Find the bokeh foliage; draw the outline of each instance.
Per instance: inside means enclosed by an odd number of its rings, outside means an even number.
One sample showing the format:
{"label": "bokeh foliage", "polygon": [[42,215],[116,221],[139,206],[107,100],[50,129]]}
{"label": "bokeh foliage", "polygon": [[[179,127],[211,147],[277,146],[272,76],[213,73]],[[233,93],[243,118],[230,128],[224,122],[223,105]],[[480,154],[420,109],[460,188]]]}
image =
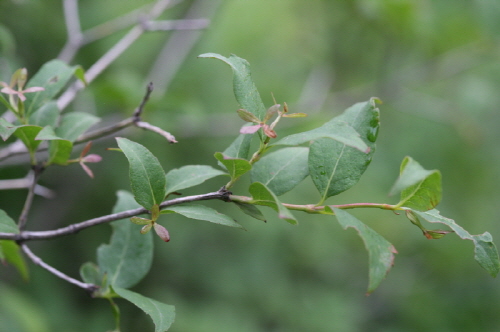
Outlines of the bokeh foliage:
{"label": "bokeh foliage", "polygon": [[[150,133],[131,130],[123,133],[151,149],[166,170],[189,164],[217,165],[212,153],[226,148],[243,124],[235,112],[238,107],[232,93],[231,76],[224,64],[195,58],[202,53],[237,54],[252,63],[252,74],[267,107],[273,104],[271,91],[279,102],[286,101],[292,111],[310,114],[300,129],[310,129],[358,101],[377,95],[383,102],[377,152],[370,167],[357,186],[335,198],[335,203],[371,201],[396,203],[397,197],[387,197],[404,156],[410,154],[426,168],[442,170],[444,197],[439,210],[475,234],[488,230],[497,239],[500,235],[497,206],[500,194],[498,141],[500,70],[499,58],[500,6],[496,1],[341,0],[305,1],[254,0],[221,2],[210,25],[185,60],[164,95],[156,89],[144,113],[147,120],[173,133],[180,143],[172,145]],[[449,236],[438,241],[428,241],[406,219],[379,211],[355,212],[398,248],[394,269],[376,292],[365,298],[367,255],[357,235],[311,215],[295,227],[267,215],[267,224],[248,219],[239,210],[230,211],[248,231],[244,233],[167,214],[171,242],[157,245],[151,274],[135,288],[141,293],[176,306],[177,318],[171,331],[423,331],[431,326],[438,331],[496,330],[500,300],[500,284],[479,268],[472,258],[471,244]],[[104,301],[90,299],[81,291],[32,266],[29,284],[21,280],[13,269],[2,269],[0,288],[0,331],[103,331],[113,325],[110,310]],[[93,143],[105,159],[93,168],[96,179],[90,182],[78,167],[50,168],[41,183],[58,191],[57,200],[37,199],[30,226],[34,229],[53,228],[111,212],[118,189],[128,189],[128,168],[122,156],[103,149],[114,144],[112,139]],[[11,71],[24,65],[33,74],[42,64],[57,56],[66,38],[60,1],[4,0],[0,2],[0,80],[7,81]],[[72,106],[76,110],[90,111],[111,121],[130,115],[142,98],[151,65],[169,33],[147,34],[111,66]],[[47,262],[77,277],[80,263],[95,260],[95,247],[108,241],[111,227],[104,225],[67,238],[38,243],[33,247]],[[82,27],[89,27],[120,15],[150,1],[107,2],[90,0],[81,3]],[[112,36],[84,48],[71,65],[81,64],[85,69],[120,37]],[[152,326],[134,307],[123,305],[124,329],[132,331]],[[11,216],[18,216],[24,197],[23,191],[2,191],[0,199]],[[227,179],[215,178],[185,195],[218,189]],[[2,178],[24,177],[25,169],[2,166]],[[191,4],[185,0],[165,15],[172,18],[182,15]],[[303,183],[298,191],[310,198],[317,194],[312,183]],[[213,202],[214,209],[230,209],[223,202]],[[286,194],[286,201],[300,202],[300,197]],[[25,326],[18,326],[18,317],[25,317]],[[277,135],[292,133],[285,129]]]}

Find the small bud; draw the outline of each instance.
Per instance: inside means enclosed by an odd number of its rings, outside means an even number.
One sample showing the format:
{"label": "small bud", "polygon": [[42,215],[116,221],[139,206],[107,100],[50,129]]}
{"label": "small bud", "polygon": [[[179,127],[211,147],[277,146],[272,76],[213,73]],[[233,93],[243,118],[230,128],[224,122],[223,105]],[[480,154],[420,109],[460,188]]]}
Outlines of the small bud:
{"label": "small bud", "polygon": [[257,123],[261,122],[260,121],[255,115],[248,111],[244,109],[239,109],[237,112],[241,119],[242,119],[247,122]]}
{"label": "small bud", "polygon": [[267,111],[263,121],[264,123],[271,119],[274,114],[278,112],[281,106],[280,104],[276,104],[272,106],[267,110]]}
{"label": "small bud", "polygon": [[276,138],[277,136],[276,132],[267,125],[265,125],[263,126],[263,130],[265,134],[265,135],[271,138]]}
{"label": "small bud", "polygon": [[453,231],[435,230],[427,230],[423,232],[425,237],[428,239],[439,239],[443,237],[447,234],[449,233],[453,233]]}
{"label": "small bud", "polygon": [[161,225],[157,223],[154,223],[154,227],[155,231],[157,234],[163,241],[168,242],[170,241],[170,238],[169,233],[167,229]]}
{"label": "small bud", "polygon": [[145,234],[149,232],[151,229],[153,225],[152,221],[151,223],[147,224],[148,225],[143,226],[140,232],[141,234]]}
{"label": "small bud", "polygon": [[144,218],[138,217],[132,217],[131,216],[130,221],[138,225],[146,225],[151,223],[152,221],[152,220]]}

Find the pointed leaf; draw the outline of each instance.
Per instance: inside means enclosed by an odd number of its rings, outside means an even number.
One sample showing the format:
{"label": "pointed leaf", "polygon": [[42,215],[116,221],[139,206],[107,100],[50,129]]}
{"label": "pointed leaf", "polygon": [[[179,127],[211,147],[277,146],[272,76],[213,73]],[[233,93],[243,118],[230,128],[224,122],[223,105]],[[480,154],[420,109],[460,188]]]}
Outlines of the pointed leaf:
{"label": "pointed leaf", "polygon": [[129,161],[130,166],[130,170],[129,174],[132,190],[138,203],[149,210],[156,204],[160,204],[166,196],[166,181],[165,174],[157,158],[148,150],[144,146],[124,138],[116,138],[119,147],[125,154]]}
{"label": "pointed leaf", "polygon": [[[97,251],[97,260],[99,268],[102,274],[107,276],[107,280],[110,285],[118,287],[131,287],[141,280],[147,273],[150,269],[153,255],[153,243],[151,234],[144,235],[140,233],[140,229],[127,218],[112,222],[113,233],[109,244],[105,244],[100,246]],[[139,207],[138,206],[131,194],[125,191],[118,191],[118,200],[112,212],[116,213]]]}
{"label": "pointed leaf", "polygon": [[151,317],[155,326],[155,332],[163,332],[168,330],[174,321],[175,317],[175,306],[165,304],[151,299],[126,289],[118,287],[113,287],[114,291],[120,296],[125,299],[129,301],[138,307]]}
{"label": "pointed leaf", "polygon": [[296,225],[297,221],[291,212],[280,202],[275,194],[267,188],[264,184],[257,182],[250,184],[249,191],[252,197],[256,204],[270,207],[278,213],[278,217],[285,220],[290,223]]}
{"label": "pointed leaf", "polygon": [[369,254],[369,279],[368,294],[374,291],[385,277],[393,265],[394,260],[394,256],[397,252],[393,245],[372,229],[347,212],[332,206],[332,209],[335,214],[338,221],[345,230],[350,227],[354,228],[362,239]]}
{"label": "pointed leaf", "polygon": [[8,139],[16,130],[19,126],[17,126],[13,124],[10,123],[3,118],[0,117],[0,135],[4,141]]}
{"label": "pointed leaf", "polygon": [[28,267],[20,249],[19,245],[14,241],[8,240],[0,240],[0,259],[3,263],[5,261],[13,265],[18,271],[21,276],[24,280],[29,280],[29,274]]}
{"label": "pointed leaf", "polygon": [[263,119],[266,113],[266,110],[259,93],[251,77],[250,64],[244,59],[240,58],[233,54],[228,58],[225,57],[219,54],[211,53],[207,53],[197,56],[201,58],[216,58],[230,65],[233,71],[233,87],[235,96],[240,106],[256,116],[259,120]]}
{"label": "pointed leaf", "polygon": [[252,166],[248,161],[244,159],[234,158],[228,157],[217,151],[214,156],[220,163],[224,165],[232,179],[238,178],[244,174],[251,170]]}
{"label": "pointed leaf", "polygon": [[254,164],[251,173],[251,182],[260,182],[267,186],[273,193],[279,196],[291,190],[303,180],[309,174],[308,163],[308,158],[309,148],[303,147],[288,147],[268,154],[261,158],[258,162]]}
{"label": "pointed leaf", "polygon": [[184,166],[178,169],[174,169],[170,171],[166,174],[166,181],[167,185],[166,190],[166,194],[167,194],[198,185],[211,178],[221,175],[227,174],[210,166],[202,165],[187,165],[189,166]]}
{"label": "pointed leaf", "polygon": [[222,225],[239,228],[244,228],[236,222],[231,218],[226,215],[222,214],[211,208],[201,205],[182,205],[180,206],[175,206],[169,207],[161,211],[162,214],[167,214],[172,212],[180,214],[188,218],[199,220],[203,220]]}
{"label": "pointed leaf", "polygon": [[5,211],[1,210],[0,211],[0,232],[11,233],[19,233],[19,230],[14,220],[9,217]]}
{"label": "pointed leaf", "polygon": [[494,243],[493,242],[491,234],[487,232],[479,235],[472,235],[460,226],[456,224],[454,220],[441,216],[438,210],[435,209],[423,212],[417,210],[413,210],[414,213],[431,223],[441,223],[446,225],[452,229],[460,238],[473,241],[475,248],[475,259],[488,273],[494,277],[497,275],[500,270],[500,264],[498,252]]}
{"label": "pointed leaf", "polygon": [[35,139],[38,134],[42,129],[42,127],[30,125],[24,125],[20,126],[15,130],[14,135],[20,139],[25,145],[30,153],[34,153],[41,141]]}
{"label": "pointed leaf", "polygon": [[401,191],[401,196],[400,201],[396,206],[403,206],[422,211],[426,211],[434,208],[440,202],[442,194],[441,183],[441,173],[437,170],[425,170],[420,164],[409,157],[405,157],[402,163],[401,168],[400,175],[398,179],[391,190],[391,194]]}
{"label": "pointed leaf", "polygon": [[56,127],[60,112],[59,108],[57,106],[57,101],[50,101],[42,106],[31,115],[29,119],[29,124],[37,125],[42,127],[49,126]]}
{"label": "pointed leaf", "polygon": [[248,204],[236,203],[236,207],[237,206],[246,214],[256,219],[266,222],[266,219],[261,211],[255,206],[251,204]]}
{"label": "pointed leaf", "polygon": [[51,126],[46,126],[39,132],[35,139],[36,140],[49,140],[49,157],[47,161],[47,165],[53,164],[66,165],[71,153],[73,146],[73,144],[68,140],[63,139],[57,136]]}
{"label": "pointed leaf", "polygon": [[368,153],[370,149],[356,131],[356,130],[346,123],[341,121],[331,121],[318,128],[308,131],[287,136],[277,142],[273,143],[273,145],[297,145],[322,138],[329,138],[344,144],[355,148],[365,153]]}
{"label": "pointed leaf", "polygon": [[64,62],[60,60],[53,60],[44,64],[40,69],[30,80],[27,85],[27,88],[32,87],[43,87],[45,90],[35,93],[26,94],[27,99],[26,102],[26,113],[28,116],[41,107],[45,103],[54,98],[66,85],[79,67],[79,66],[70,67]]}
{"label": "pointed leaf", "polygon": [[101,120],[97,117],[88,113],[76,112],[72,112],[63,116],[59,127],[57,127],[55,131],[58,136],[69,141],[73,142],[82,134],[86,132],[89,128]]}
{"label": "pointed leaf", "polygon": [[103,277],[97,265],[91,262],[85,262],[80,268],[80,275],[85,283],[93,284],[96,285],[101,286],[103,281]]}
{"label": "pointed leaf", "polygon": [[321,196],[320,205],[329,197],[336,195],[350,188],[358,182],[370,163],[376,147],[375,142],[377,136],[379,125],[379,110],[376,108],[374,99],[369,101],[355,104],[346,110],[339,116],[334,118],[331,123],[346,123],[359,133],[360,137],[369,148],[369,153],[362,152],[344,143],[334,140],[326,138],[322,138],[318,139],[311,145],[309,155],[309,169],[311,177]]}
{"label": "pointed leaf", "polygon": [[227,157],[235,158],[248,159],[249,155],[251,140],[252,142],[253,135],[245,134],[240,134],[223,153]]}

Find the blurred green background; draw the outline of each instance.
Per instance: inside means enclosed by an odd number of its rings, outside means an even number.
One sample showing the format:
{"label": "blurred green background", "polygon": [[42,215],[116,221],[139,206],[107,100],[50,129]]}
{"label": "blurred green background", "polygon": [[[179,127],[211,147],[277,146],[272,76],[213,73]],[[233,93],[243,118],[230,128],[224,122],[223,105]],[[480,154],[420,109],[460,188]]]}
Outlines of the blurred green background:
{"label": "blurred green background", "polygon": [[[143,117],[175,135],[180,143],[171,146],[155,134],[133,129],[120,133],[149,147],[159,158],[166,170],[189,164],[216,165],[213,153],[225,150],[242,124],[235,112],[238,106],[232,94],[230,67],[217,60],[195,58],[202,53],[235,54],[250,61],[254,79],[267,106],[272,105],[272,92],[279,103],[286,101],[292,111],[309,113],[306,119],[289,120],[279,135],[310,129],[326,121],[350,105],[377,95],[384,103],[380,106],[382,126],[374,160],[360,182],[352,189],[327,201],[331,204],[362,202],[396,203],[397,198],[386,196],[397,176],[401,160],[408,154],[428,169],[440,169],[443,174],[443,199],[438,209],[475,235],[488,230],[500,244],[499,216],[500,114],[500,2],[493,0],[469,1],[441,0],[265,0],[185,1],[170,8],[161,18],[211,18],[210,26],[203,31],[153,32],[144,35],[84,91],[69,108],[98,114],[106,124],[129,116],[141,100],[147,82],[153,78],[157,87]],[[300,225],[293,227],[266,210],[267,224],[248,218],[228,203],[210,202],[206,204],[235,217],[248,231],[241,231],[170,215],[162,220],[173,238],[168,245],[157,240],[152,271],[134,290],[176,307],[177,319],[170,331],[240,331],[499,331],[500,283],[488,275],[473,259],[473,244],[452,234],[438,241],[429,241],[403,217],[375,209],[352,212],[394,244],[398,251],[394,267],[382,285],[369,297],[364,296],[368,281],[367,255],[362,242],[353,230],[343,231],[334,218],[295,213]],[[0,331],[42,332],[47,331],[104,331],[114,327],[110,307],[104,300],[90,298],[81,290],[30,264],[31,280],[24,283],[10,265],[0,269]],[[30,229],[52,229],[111,212],[118,189],[129,189],[127,161],[120,154],[104,150],[117,145],[111,137],[94,143],[93,152],[103,155],[103,162],[91,165],[96,177],[91,181],[79,167],[53,167],[47,170],[40,183],[58,192],[54,200],[37,198],[30,221]],[[43,63],[57,57],[65,42],[66,34],[61,0],[1,0],[0,5],[0,81],[8,81],[12,71],[24,65],[33,74]],[[33,251],[49,263],[76,278],[81,263],[94,260],[98,244],[109,241],[110,226],[102,225],[75,235],[31,244]],[[143,0],[100,1],[88,0],[80,2],[81,24],[85,30],[151,2]],[[127,29],[84,47],[71,62],[88,68],[124,34]],[[120,300],[124,331],[153,331],[151,320],[138,309]],[[315,203],[319,197],[309,178],[281,200],[293,203]],[[1,208],[17,219],[24,200],[25,191],[0,191]],[[187,195],[217,190],[227,179],[215,178],[203,185],[182,192]],[[28,166],[4,165],[0,169],[2,178],[24,177]],[[234,188],[234,193],[246,195],[245,182]],[[167,52],[157,59],[166,44]]]}

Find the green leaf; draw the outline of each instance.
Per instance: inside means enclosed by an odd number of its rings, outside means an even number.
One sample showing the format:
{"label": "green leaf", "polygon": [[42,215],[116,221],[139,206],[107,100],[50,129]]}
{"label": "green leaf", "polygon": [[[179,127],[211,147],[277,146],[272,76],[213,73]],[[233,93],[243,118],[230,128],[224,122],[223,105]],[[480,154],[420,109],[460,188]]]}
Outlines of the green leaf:
{"label": "green leaf", "polygon": [[370,149],[360,136],[356,130],[346,123],[342,121],[336,121],[335,118],[322,126],[312,130],[287,136],[277,142],[273,143],[273,145],[291,145],[293,146],[322,138],[329,138],[344,144],[355,148],[365,153],[368,153]]}
{"label": "green leaf", "polygon": [[339,116],[331,121],[338,123],[346,123],[359,133],[360,137],[369,148],[369,152],[366,153],[338,141],[326,138],[322,138],[318,139],[311,145],[309,155],[309,170],[311,177],[321,196],[320,206],[329,197],[336,195],[350,188],[358,182],[370,163],[376,147],[375,142],[379,127],[379,110],[376,108],[374,99],[369,101],[355,104],[346,110]]}
{"label": "green leaf", "polygon": [[254,164],[251,173],[251,182],[260,182],[267,186],[273,193],[279,196],[291,190],[300,183],[303,179],[309,175],[308,162],[308,158],[309,148],[303,147],[288,147],[268,154],[261,158],[258,162]]}
{"label": "green leaf", "polygon": [[56,101],[50,101],[42,106],[31,115],[29,119],[29,123],[33,125],[37,125],[42,127],[49,126],[56,127],[60,112]]}
{"label": "green leaf", "polygon": [[93,284],[96,285],[101,286],[103,282],[103,276],[99,269],[99,267],[95,264],[91,262],[85,262],[80,268],[80,275],[85,283]]}
{"label": "green leaf", "polygon": [[[140,228],[134,224],[128,219],[123,219],[110,223],[113,228],[113,233],[109,244],[105,244],[100,246],[97,251],[97,260],[99,268],[102,274],[107,276],[108,283],[114,287],[123,287],[127,288],[131,287],[141,280],[147,273],[150,269],[153,255],[153,243],[151,234],[144,235],[140,233]],[[131,194],[125,191],[118,191],[118,200],[112,212],[116,213],[139,207],[138,206]]]}
{"label": "green leaf", "polygon": [[252,166],[247,160],[238,158],[234,158],[228,157],[217,151],[214,156],[227,170],[232,180],[236,179],[251,170]]}
{"label": "green leaf", "polygon": [[21,276],[25,280],[29,280],[29,274],[28,267],[20,249],[19,245],[14,241],[8,240],[0,240],[0,252],[2,257],[0,257],[2,262],[6,261],[14,266],[18,271]]}
{"label": "green leaf", "polygon": [[452,229],[460,238],[473,241],[475,248],[475,259],[488,273],[494,277],[497,275],[500,270],[500,264],[498,252],[494,243],[493,242],[491,234],[487,232],[479,235],[472,235],[463,228],[457,224],[456,224],[454,220],[441,216],[438,210],[434,209],[432,210],[423,212],[416,210],[411,210],[416,214],[431,223],[441,223],[446,225]]}
{"label": "green leaf", "polygon": [[31,78],[26,87],[42,87],[46,90],[38,92],[26,94],[27,99],[26,102],[26,113],[28,116],[41,107],[45,103],[52,99],[65,87],[80,66],[75,66],[71,67],[61,60],[53,60],[44,64],[36,74]]}
{"label": "green leaf", "polygon": [[240,134],[222,154],[231,158],[235,158],[248,159],[249,155],[250,147],[253,135],[247,134]]}
{"label": "green leaf", "polygon": [[390,194],[401,192],[400,202],[395,206],[400,207],[402,206],[421,211],[426,211],[434,208],[440,202],[442,194],[441,183],[441,173],[437,170],[426,170],[417,162],[410,157],[405,157],[401,165],[400,175],[398,179],[391,190]]}
{"label": "green leaf", "polygon": [[97,117],[88,113],[76,112],[72,112],[63,116],[59,127],[55,131],[58,136],[69,141],[73,142],[82,134],[86,132],[89,128],[101,120]]}
{"label": "green leaf", "polygon": [[35,139],[38,140],[49,140],[49,157],[47,161],[47,165],[53,164],[66,165],[72,151],[73,145],[71,141],[63,139],[57,136],[51,126],[46,126],[40,131]]}
{"label": "green leaf", "polygon": [[158,205],[162,202],[166,195],[166,179],[165,174],[157,158],[147,149],[143,146],[127,139],[116,137],[119,148],[125,153],[130,165],[130,171],[129,173],[132,190],[138,203],[149,210],[156,204]]}
{"label": "green leaf", "polygon": [[251,204],[234,203],[244,212],[244,213],[254,218],[262,221],[267,222],[267,221],[265,217],[261,211],[255,206]]}
{"label": "green leaf", "polygon": [[368,294],[374,291],[385,277],[393,265],[394,259],[397,252],[393,245],[372,229],[347,212],[332,206],[331,208],[335,214],[338,221],[343,228],[346,229],[350,227],[354,228],[362,239],[369,254],[369,279]]}
{"label": "green leaf", "polygon": [[174,321],[175,317],[175,306],[165,304],[151,299],[129,290],[118,287],[113,287],[114,291],[120,296],[125,299],[129,301],[138,307],[151,317],[155,326],[155,332],[160,332],[167,331],[170,327]]}
{"label": "green leaf", "polygon": [[235,96],[240,106],[256,116],[259,120],[263,119],[266,113],[266,110],[259,93],[251,77],[250,66],[248,62],[244,59],[240,58],[233,54],[228,58],[216,53],[208,53],[197,56],[201,58],[216,58],[228,64],[233,69],[233,88]]}
{"label": "green leaf", "polygon": [[34,153],[41,141],[35,139],[38,134],[42,129],[42,127],[30,125],[23,125],[16,128],[14,135],[20,139],[25,145],[30,153]]}
{"label": "green leaf", "polygon": [[283,219],[292,224],[297,224],[297,221],[293,215],[278,199],[276,195],[263,184],[258,182],[250,184],[249,191],[253,198],[254,204],[267,206],[272,208],[277,212],[280,219]]}
{"label": "green leaf", "polygon": [[188,218],[199,220],[203,220],[218,224],[233,227],[244,228],[236,222],[231,218],[226,215],[222,214],[211,208],[201,205],[183,205],[181,206],[175,206],[169,207],[161,211],[162,214],[167,214],[172,212],[180,214]]}
{"label": "green leaf", "polygon": [[10,123],[3,118],[0,117],[0,135],[4,141],[8,139],[16,130],[19,126],[17,126],[13,124]]}
{"label": "green leaf", "polygon": [[178,169],[174,169],[170,171],[166,174],[166,181],[167,185],[166,190],[166,194],[172,193],[182,189],[189,188],[198,185],[211,178],[221,175],[227,174],[210,166],[202,165],[188,165],[182,167]]}
{"label": "green leaf", "polygon": [[0,232],[11,233],[19,233],[19,230],[14,220],[9,217],[5,211],[1,210],[0,211]]}

